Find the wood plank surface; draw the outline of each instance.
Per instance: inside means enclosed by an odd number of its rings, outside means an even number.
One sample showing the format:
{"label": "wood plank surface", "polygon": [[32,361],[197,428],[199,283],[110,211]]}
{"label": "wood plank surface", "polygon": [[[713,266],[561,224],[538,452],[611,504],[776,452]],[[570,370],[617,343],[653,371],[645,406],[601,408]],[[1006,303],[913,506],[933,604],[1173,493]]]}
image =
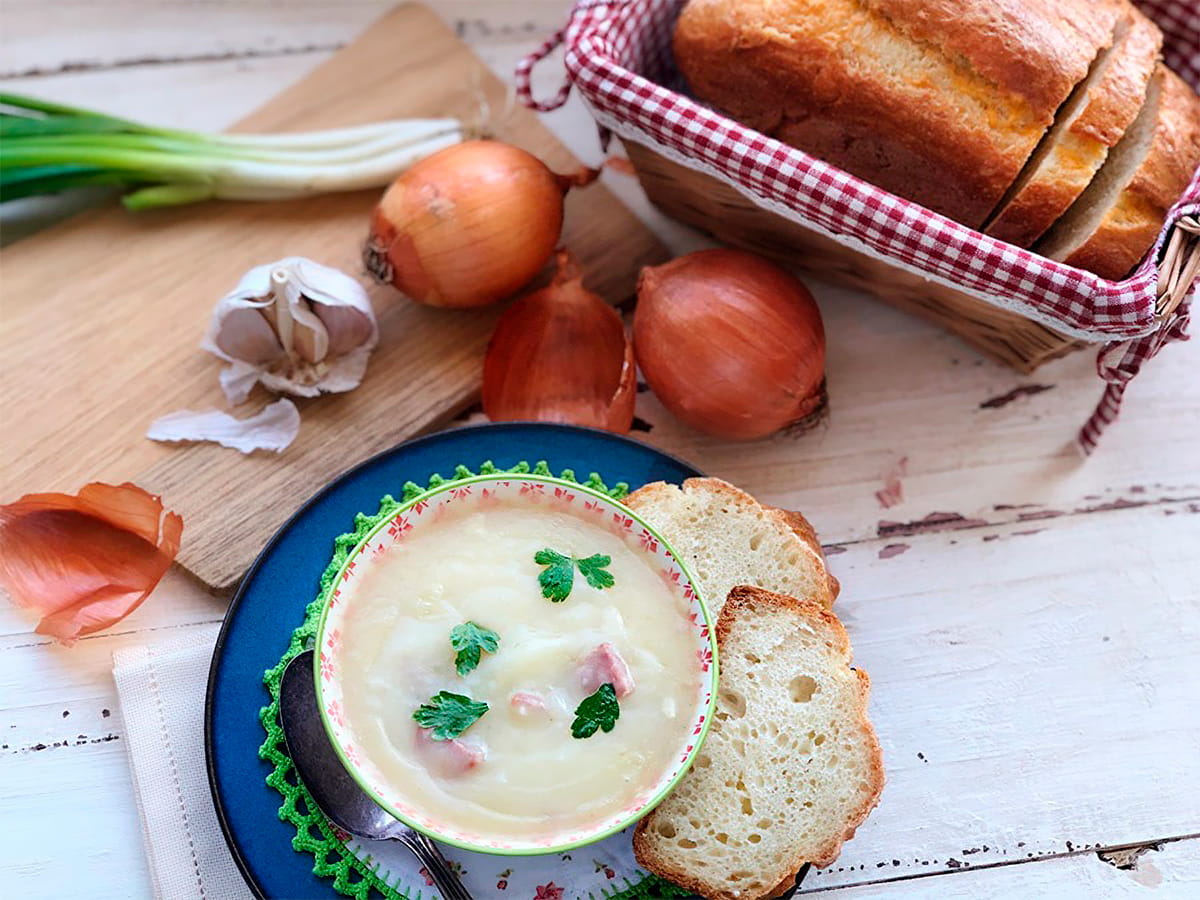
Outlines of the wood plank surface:
{"label": "wood plank surface", "polygon": [[[186,526],[180,562],[209,585],[223,589],[235,582],[273,531],[316,489],[353,463],[447,419],[473,400],[478,390],[482,353],[498,310],[464,312],[419,308],[388,288],[371,288],[382,335],[363,386],[351,393],[303,401],[301,437],[281,456],[262,453],[244,457],[214,445],[156,447],[142,437],[149,422],[168,411],[223,406],[216,380],[217,361],[195,348],[214,302],[252,265],[289,255],[307,256],[361,276],[360,247],[378,190],[273,204],[218,204],[135,215],[112,209],[84,216],[5,250],[4,352],[0,376],[14,393],[7,406],[17,426],[4,432],[4,454],[17,463],[6,469],[1,492],[12,495],[22,483],[67,488],[94,476],[113,481],[134,476],[184,517]],[[578,168],[578,162],[527,110],[507,110],[507,90],[431,12],[417,5],[403,6],[238,127],[263,131],[327,127],[394,117],[450,114],[476,118],[481,95],[496,114],[491,121],[499,135],[531,150],[560,172]],[[575,252],[593,289],[614,302],[630,296],[638,268],[665,255],[661,244],[600,185],[569,195],[563,242]],[[35,362],[53,353],[81,362],[48,383]],[[65,256],[90,275],[87,293],[55,277]]]}
{"label": "wood plank surface", "polygon": [[920,897],[941,900],[979,900],[983,898],[1013,898],[1017,900],[1096,900],[1100,898],[1190,898],[1200,893],[1200,839],[1154,843],[1131,850],[1102,851],[1083,850],[1044,859],[1038,865],[1012,864],[956,870],[956,877],[930,876],[882,881],[855,887],[815,891],[820,896],[830,896],[839,900],[915,900]]}
{"label": "wood plank surface", "polygon": [[[1060,360],[1025,378],[985,361],[950,336],[854,293],[813,282],[829,333],[832,416],[816,433],[746,446],[698,436],[674,423],[649,393],[639,395],[640,436],[775,502],[804,509],[819,527],[845,592],[839,602],[860,662],[873,676],[872,712],[884,738],[889,780],[881,807],[830,870],[811,875],[806,890],[851,898],[1192,898],[1200,891],[1200,839],[1159,842],[1200,831],[1193,781],[1200,738],[1200,685],[1186,647],[1195,645],[1200,575],[1200,472],[1194,449],[1200,440],[1200,340],[1170,347],[1134,381],[1121,419],[1092,459],[1080,464],[1067,442],[1099,393],[1091,353]],[[225,602],[176,571],[129,620],[66,651],[33,634],[33,618],[0,603],[0,827],[0,894],[25,897],[71,896],[84,869],[90,898],[151,897],[109,661],[113,649],[149,643],[221,617]],[[387,5],[277,0],[196,3],[192,0],[8,0],[0,9],[0,69],[35,68],[49,74],[5,81],[5,87],[187,127],[222,128],[332,54],[304,42],[343,42]],[[542,34],[519,35],[529,18],[557,24],[569,3],[438,0],[433,7],[503,77]],[[576,98],[545,120],[568,147],[591,163],[601,158],[586,110]],[[604,179],[677,252],[696,246],[696,237],[654,215],[629,177],[613,174]],[[1123,870],[1101,859],[1096,850],[1125,843],[1153,844]],[[903,459],[902,500],[885,509],[875,495]],[[74,465],[73,426],[63,425],[56,460],[65,471]],[[535,73],[548,94],[561,73],[549,62]],[[48,386],[81,364],[72,359],[41,380]],[[10,494],[52,485],[14,481]],[[10,302],[0,265],[0,306]],[[13,427],[5,400],[0,425]]]}
{"label": "wood plank surface", "polygon": [[[4,0],[0,36],[0,77],[49,76],[81,71],[221,60],[245,61],[339,49],[395,5],[395,0],[273,0],[261,3],[242,0],[110,0]],[[570,2],[555,0],[438,0],[435,11],[460,37],[485,48],[508,43],[528,44],[547,36],[564,23]],[[199,20],[210,27],[196,28]]]}
{"label": "wood plank surface", "polygon": [[[1028,523],[906,536],[902,553],[891,535],[845,544],[830,563],[846,588],[837,605],[855,644],[855,662],[872,673],[872,715],[883,741],[889,778],[882,803],[834,865],[809,876],[810,889],[884,883],[878,897],[896,880],[939,872],[954,874],[982,866],[1024,864],[1081,851],[1193,833],[1199,777],[1194,749],[1200,712],[1186,672],[1196,631],[1197,586],[1187,540],[1200,539],[1199,516],[1182,501],[1152,507],[1114,508],[1054,517],[1035,535]],[[4,711],[0,726],[14,756],[0,757],[14,800],[45,795],[46,768],[77,755],[77,769],[102,765],[93,744],[75,745],[75,723],[94,719],[95,707],[115,709],[116,699],[105,675],[112,650],[170,636],[194,621],[215,621],[221,606],[177,577],[112,634],[92,636],[69,651],[15,634],[0,643],[0,691],[22,700]],[[69,838],[73,846],[102,848],[106,841],[84,820],[57,821],[49,805],[27,827]],[[115,828],[125,815],[115,801],[120,789],[106,782],[92,791],[110,807],[96,813]],[[1108,536],[1137,532],[1140,540],[1125,553],[1114,553]],[[92,723],[78,731],[90,738],[122,735],[119,720],[101,732]],[[136,819],[122,853],[138,864]],[[18,615],[11,612],[0,631],[16,631]],[[1141,599],[1138,617],[1128,615],[1129,597]],[[0,872],[20,864],[0,853]],[[63,731],[62,709],[70,709],[69,729]]]}

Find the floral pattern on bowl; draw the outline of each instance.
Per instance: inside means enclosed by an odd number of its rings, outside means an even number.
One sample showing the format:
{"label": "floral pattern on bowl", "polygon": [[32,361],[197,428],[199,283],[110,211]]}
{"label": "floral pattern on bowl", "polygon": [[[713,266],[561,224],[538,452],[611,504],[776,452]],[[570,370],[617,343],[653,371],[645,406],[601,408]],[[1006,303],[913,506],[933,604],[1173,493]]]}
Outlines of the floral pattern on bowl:
{"label": "floral pattern on bowl", "polygon": [[[377,524],[351,551],[328,591],[317,630],[314,669],[319,712],[336,751],[352,777],[380,806],[407,824],[437,840],[463,849],[502,855],[531,855],[566,851],[598,841],[631,825],[656,805],[684,775],[704,741],[711,720],[717,682],[718,666],[714,631],[709,613],[687,570],[662,536],[621,503],[588,487],[545,475],[499,473],[472,477],[438,486],[420,495]],[[360,753],[344,716],[342,687],[339,677],[344,599],[352,594],[373,559],[380,558],[422,524],[440,519],[452,504],[495,502],[508,496],[521,497],[525,502],[570,510],[572,514],[593,522],[624,541],[635,552],[652,558],[665,584],[686,604],[696,644],[697,669],[703,674],[686,739],[681,741],[673,767],[616,814],[585,829],[577,829],[536,842],[491,840],[460,831],[410,805],[386,780],[371,760]]]}

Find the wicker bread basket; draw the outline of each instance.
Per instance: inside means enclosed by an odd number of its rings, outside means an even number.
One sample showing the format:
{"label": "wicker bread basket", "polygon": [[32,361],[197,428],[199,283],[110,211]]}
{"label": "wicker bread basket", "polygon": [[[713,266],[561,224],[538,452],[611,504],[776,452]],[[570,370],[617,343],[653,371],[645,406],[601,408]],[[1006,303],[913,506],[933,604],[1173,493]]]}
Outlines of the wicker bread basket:
{"label": "wicker bread basket", "polygon": [[[627,140],[623,144],[650,201],[672,217],[707,232],[725,244],[757,252],[828,281],[860,289],[891,304],[948,329],[986,355],[1021,372],[1030,372],[1045,362],[1085,346],[1088,342],[1067,336],[1046,325],[848,247],[750,202],[747,198],[723,182],[668,159],[642,144]],[[1200,223],[1193,217],[1178,221],[1158,269],[1158,316],[1164,320],[1179,306],[1200,265]]]}
{"label": "wicker bread basket", "polygon": [[[1102,345],[1098,368],[1109,387],[1079,440],[1089,452],[1103,427],[1115,418],[1126,382],[1167,342],[1185,337],[1188,301],[1200,266],[1200,170],[1171,214],[1152,251],[1129,278],[1118,283],[1048,260],[961,226],[726,118],[687,97],[670,54],[671,30],[685,0],[580,0],[567,27],[517,68],[518,91],[528,105],[549,110],[562,103],[571,87],[577,87],[602,129],[602,138],[618,134],[649,200],[673,217],[708,232],[724,243],[758,252],[823,279],[859,288],[948,329],[987,355],[1023,373],[1089,343]],[[1139,4],[1165,30],[1165,60],[1195,87],[1200,81],[1200,35],[1195,31],[1191,0],[1144,0]],[[529,92],[530,69],[561,42],[570,81],[550,103],[538,103]]]}

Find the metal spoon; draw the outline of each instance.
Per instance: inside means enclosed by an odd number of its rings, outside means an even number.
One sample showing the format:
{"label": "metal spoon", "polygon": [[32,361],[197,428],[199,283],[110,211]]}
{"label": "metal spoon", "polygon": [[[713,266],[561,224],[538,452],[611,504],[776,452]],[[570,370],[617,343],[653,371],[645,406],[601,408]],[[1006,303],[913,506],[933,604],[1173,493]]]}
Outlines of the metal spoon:
{"label": "metal spoon", "polygon": [[435,844],[428,838],[396,819],[380,807],[358,786],[337,757],[318,714],[313,669],[313,653],[310,649],[298,655],[288,665],[280,682],[280,718],[289,753],[300,777],[319,808],[332,823],[348,833],[371,840],[395,840],[407,847],[425,868],[444,900],[473,900]]}

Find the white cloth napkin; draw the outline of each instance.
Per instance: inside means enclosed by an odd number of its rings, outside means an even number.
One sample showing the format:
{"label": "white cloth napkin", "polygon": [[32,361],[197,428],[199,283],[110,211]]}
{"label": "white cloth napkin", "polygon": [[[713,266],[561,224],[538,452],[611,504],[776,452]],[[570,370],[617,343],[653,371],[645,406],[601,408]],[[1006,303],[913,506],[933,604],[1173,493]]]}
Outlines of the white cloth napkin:
{"label": "white cloth napkin", "polygon": [[[203,721],[208,670],[219,624],[191,629],[185,636],[151,646],[141,646],[113,653],[114,676],[126,729],[126,741],[155,896],[160,900],[241,900],[252,897],[229,852],[216,817],[205,768]],[[604,888],[624,886],[627,875],[635,881],[644,877],[634,862],[629,833],[621,833],[573,853],[538,857],[504,858],[442,847],[475,897],[535,897],[550,900],[578,900],[599,895]],[[399,843],[350,840],[347,846],[374,869],[379,878],[409,896],[437,897],[418,863]]]}
{"label": "white cloth napkin", "polygon": [[125,724],[126,742],[155,896],[161,900],[240,900],[252,897],[227,848],[215,814],[205,768],[203,720],[208,669],[219,624],[191,629],[185,636],[151,646],[140,646],[113,653],[113,672]]}

